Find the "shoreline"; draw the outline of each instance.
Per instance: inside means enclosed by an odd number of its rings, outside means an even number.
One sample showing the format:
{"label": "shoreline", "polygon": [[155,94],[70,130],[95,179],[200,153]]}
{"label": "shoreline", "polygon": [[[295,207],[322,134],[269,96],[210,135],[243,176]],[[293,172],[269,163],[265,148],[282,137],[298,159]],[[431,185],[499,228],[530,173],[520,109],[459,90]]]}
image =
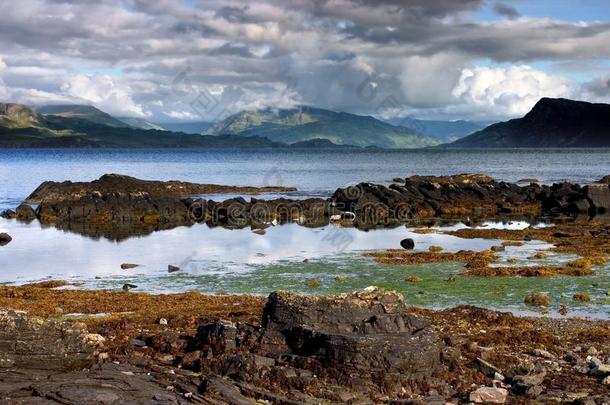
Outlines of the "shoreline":
{"label": "shoreline", "polygon": [[[231,403],[237,398],[248,400],[276,397],[279,403],[299,402],[297,393],[286,389],[291,379],[271,371],[278,367],[283,370],[290,365],[268,366],[266,357],[256,358],[252,371],[270,373],[266,379],[248,381],[230,374],[223,376],[222,364],[234,355],[219,349],[210,358],[210,365],[193,365],[187,342],[200,339],[202,325],[234,325],[238,328],[260,328],[267,303],[266,298],[241,295],[208,295],[192,293],[154,295],[145,293],[50,289],[62,283],[57,282],[21,287],[0,286],[0,306],[29,311],[29,316],[40,316],[44,321],[55,320],[70,324],[85,323],[88,334],[100,334],[102,343],[91,356],[92,364],[87,370],[70,373],[90,382],[90,389],[96,390],[102,382],[97,380],[96,372],[115,373],[114,378],[137,379],[147,375],[164,375],[175,388],[190,380],[189,396],[173,389],[168,394],[176,399],[213,398]],[[327,376],[316,378],[314,391],[308,391],[312,398],[329,400],[324,388],[330,384],[346,394],[339,402],[357,403],[366,398],[373,403],[410,399],[425,403],[468,402],[471,394],[482,386],[507,388],[507,403],[524,403],[536,400],[545,402],[557,397],[563,401],[589,397],[596,401],[609,400],[610,391],[599,376],[589,373],[588,357],[598,357],[602,363],[610,353],[610,321],[588,320],[568,317],[559,319],[525,317],[469,306],[459,306],[442,310],[405,307],[405,311],[428,322],[442,343],[442,355],[426,390],[416,384],[401,394],[388,395],[373,386],[366,389]],[[237,397],[232,399],[223,389],[202,388],[199,382],[205,376],[213,382],[219,375]],[[92,313],[109,312],[114,314],[104,317],[65,318],[68,312]],[[43,373],[64,384],[67,371],[54,370]],[[0,394],[7,396],[6,371],[0,367]],[[518,379],[510,374],[515,367],[525,367],[526,379]],[[157,390],[166,390],[166,386],[156,383],[139,393]],[[314,296],[305,300],[304,309],[314,300],[331,298]],[[274,391],[264,383],[270,379],[278,385]],[[362,299],[384,300],[366,295]],[[488,367],[495,371],[490,375]]]}

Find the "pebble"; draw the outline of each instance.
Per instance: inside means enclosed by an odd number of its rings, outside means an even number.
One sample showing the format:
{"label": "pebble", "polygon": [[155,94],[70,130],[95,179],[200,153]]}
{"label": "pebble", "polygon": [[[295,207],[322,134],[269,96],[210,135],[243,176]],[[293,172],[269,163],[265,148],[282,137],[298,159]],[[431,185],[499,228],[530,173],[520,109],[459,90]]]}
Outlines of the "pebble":
{"label": "pebble", "polygon": [[160,318],[159,320],[159,324],[162,325],[167,325],[168,323],[167,319],[163,318]]}
{"label": "pebble", "polygon": [[555,359],[556,357],[551,353],[545,350],[541,349],[534,349],[533,352],[534,355],[540,357],[542,357],[548,359]]}
{"label": "pebble", "polygon": [[608,376],[604,378],[601,382],[602,384],[606,385],[610,385],[610,376]]}
{"label": "pebble", "polygon": [[469,400],[475,403],[484,403],[501,404],[505,403],[508,394],[507,390],[503,388],[489,387],[482,387],[470,393]]}
{"label": "pebble", "polygon": [[147,346],[146,342],[140,339],[135,339],[135,338],[130,340],[130,344],[137,347],[145,347]]}
{"label": "pebble", "polygon": [[592,346],[588,349],[587,353],[588,355],[595,356],[598,354],[598,350],[593,346]]}

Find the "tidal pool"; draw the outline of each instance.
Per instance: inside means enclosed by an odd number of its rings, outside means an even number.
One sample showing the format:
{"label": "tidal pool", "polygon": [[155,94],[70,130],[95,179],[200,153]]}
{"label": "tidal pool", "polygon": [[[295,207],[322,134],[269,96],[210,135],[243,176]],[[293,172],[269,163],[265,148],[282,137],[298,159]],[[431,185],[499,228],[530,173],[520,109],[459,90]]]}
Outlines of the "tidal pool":
{"label": "tidal pool", "polygon": [[[608,318],[610,310],[610,266],[596,268],[596,275],[583,277],[553,277],[539,278],[458,276],[462,269],[462,263],[445,263],[414,265],[379,265],[361,254],[365,251],[398,248],[402,238],[414,238],[417,250],[426,250],[433,245],[442,246],[445,251],[484,250],[502,242],[498,240],[465,239],[439,233],[443,230],[455,229],[466,225],[434,229],[432,233],[417,233],[406,227],[366,231],[329,225],[323,228],[308,228],[293,224],[268,228],[265,235],[256,235],[248,229],[234,230],[197,225],[158,232],[118,242],[91,238],[49,227],[42,227],[36,222],[27,224],[0,219],[0,232],[8,232],[14,240],[0,249],[0,282],[19,284],[53,278],[83,283],[79,288],[119,289],[127,282],[138,285],[137,291],[164,293],[194,290],[209,293],[250,294],[267,294],[274,290],[281,289],[310,294],[326,294],[352,291],[374,285],[402,292],[408,304],[438,308],[466,304],[525,313],[533,310],[522,302],[525,296],[536,291],[545,291],[552,297],[551,316],[562,304],[570,307],[571,314]],[[497,253],[500,259],[497,265],[556,264],[575,259],[575,255],[551,254],[542,260],[527,259],[537,252],[549,249],[552,245],[539,241],[530,241],[521,246],[508,246],[505,251]],[[479,227],[522,229],[530,225],[524,222],[497,223],[489,222]],[[593,300],[587,303],[572,302],[574,292],[588,292]],[[128,270],[120,269],[121,263],[135,263],[141,266]],[[409,274],[423,279],[418,284],[404,281]],[[306,280],[319,279],[320,287],[307,287]],[[169,264],[181,267],[179,272],[168,273],[167,268]],[[511,258],[517,259],[520,263],[509,263]],[[446,281],[452,275],[455,281]]]}

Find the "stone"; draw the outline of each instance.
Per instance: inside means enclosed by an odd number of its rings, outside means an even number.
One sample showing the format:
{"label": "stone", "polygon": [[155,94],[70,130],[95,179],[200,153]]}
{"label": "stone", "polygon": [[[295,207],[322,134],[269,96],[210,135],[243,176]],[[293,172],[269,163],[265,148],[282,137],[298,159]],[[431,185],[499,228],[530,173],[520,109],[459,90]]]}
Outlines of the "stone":
{"label": "stone", "polygon": [[610,375],[610,364],[600,364],[593,368],[592,368],[590,372],[592,375],[602,377]]}
{"label": "stone", "polygon": [[0,246],[4,246],[11,242],[12,241],[12,237],[7,233],[0,233]]}
{"label": "stone", "polygon": [[146,347],[147,345],[145,341],[140,339],[138,339],[134,338],[130,340],[130,344],[137,347]]}
{"label": "stone", "polygon": [[541,349],[534,349],[532,352],[533,355],[538,357],[542,357],[547,359],[551,359],[551,360],[556,358],[556,356],[549,352],[545,350]]}
{"label": "stone", "polygon": [[1,218],[10,219],[14,219],[16,218],[16,214],[13,210],[7,209],[0,212],[0,216]]}
{"label": "stone", "polygon": [[30,222],[36,219],[36,214],[35,212],[30,205],[23,203],[17,207],[15,211],[16,213],[16,218],[21,221]]}
{"label": "stone", "polygon": [[501,374],[501,370],[490,363],[478,357],[472,362],[471,367],[478,370],[483,374],[489,377],[493,377],[497,374]]}
{"label": "stone", "polygon": [[90,367],[94,364],[94,353],[103,340],[98,334],[88,334],[85,324],[40,319],[19,311],[0,310],[0,345],[1,349],[0,364],[0,369],[48,370],[59,371],[77,370]]}
{"label": "stone", "polygon": [[407,238],[400,241],[400,245],[405,249],[410,250],[414,249],[415,245],[415,244],[414,240],[410,238]]}
{"label": "stone", "polygon": [[469,398],[471,402],[478,403],[484,403],[501,404],[505,403],[508,395],[508,391],[504,388],[488,387],[482,387],[470,393]]}
{"label": "stone", "polygon": [[160,325],[164,325],[164,326],[168,325],[168,323],[167,319],[164,318],[160,318],[158,322]]}
{"label": "stone", "polygon": [[137,285],[136,285],[129,283],[125,283],[122,288],[124,291],[128,291],[132,289],[137,288]]}
{"label": "stone", "polygon": [[276,292],[271,294],[264,310],[262,324],[264,328],[262,341],[274,341],[278,335],[284,336],[285,345],[268,347],[272,358],[277,349],[296,355],[319,357],[327,366],[339,373],[347,373],[351,370],[364,369],[403,373],[406,377],[414,379],[427,377],[440,366],[441,342],[427,321],[408,312],[401,294],[371,288],[360,292],[329,297],[325,296],[306,297],[284,292]]}
{"label": "stone", "polygon": [[266,230],[261,228],[256,228],[258,229],[254,229],[252,232],[258,235],[262,235],[261,236],[266,234]]}
{"label": "stone", "polygon": [[168,273],[171,273],[176,272],[181,270],[180,267],[173,265],[168,265]]}
{"label": "stone", "polygon": [[122,263],[120,267],[125,270],[135,268],[140,266],[138,264],[128,263]]}

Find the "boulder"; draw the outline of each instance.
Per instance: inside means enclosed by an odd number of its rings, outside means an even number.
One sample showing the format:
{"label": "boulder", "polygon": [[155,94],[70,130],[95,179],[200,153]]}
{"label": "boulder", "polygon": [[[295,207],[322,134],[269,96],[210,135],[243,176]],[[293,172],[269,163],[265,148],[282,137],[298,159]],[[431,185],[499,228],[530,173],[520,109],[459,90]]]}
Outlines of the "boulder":
{"label": "boulder", "polygon": [[12,237],[7,233],[0,233],[0,246],[3,246],[11,242],[12,241]]}
{"label": "boulder", "polygon": [[23,203],[17,207],[15,212],[16,214],[16,218],[21,221],[30,222],[36,219],[36,214],[35,212],[30,205]]}
{"label": "boulder", "polygon": [[14,219],[16,218],[16,214],[13,210],[7,209],[8,210],[4,210],[0,213],[0,217],[2,218],[9,219]]}
{"label": "boulder", "polygon": [[432,327],[425,320],[408,312],[401,294],[370,288],[360,292],[335,296],[302,296],[284,292],[275,292],[270,295],[264,311],[262,323],[264,328],[262,342],[273,342],[281,335],[285,344],[279,346],[267,345],[270,351],[269,355],[277,354],[277,348],[291,354],[316,358],[336,373],[347,373],[354,370],[364,370],[385,373],[397,373],[409,379],[420,379],[430,375],[439,368],[441,344]]}
{"label": "boulder", "polygon": [[77,370],[90,367],[94,364],[94,356],[98,347],[104,342],[100,335],[88,334],[85,324],[42,319],[29,316],[26,312],[9,310],[0,310],[0,369],[13,368],[39,370],[53,370],[58,371]]}
{"label": "boulder", "polygon": [[590,204],[592,214],[605,214],[610,212],[610,185],[606,184],[591,184],[584,187],[583,191],[586,197]]}

